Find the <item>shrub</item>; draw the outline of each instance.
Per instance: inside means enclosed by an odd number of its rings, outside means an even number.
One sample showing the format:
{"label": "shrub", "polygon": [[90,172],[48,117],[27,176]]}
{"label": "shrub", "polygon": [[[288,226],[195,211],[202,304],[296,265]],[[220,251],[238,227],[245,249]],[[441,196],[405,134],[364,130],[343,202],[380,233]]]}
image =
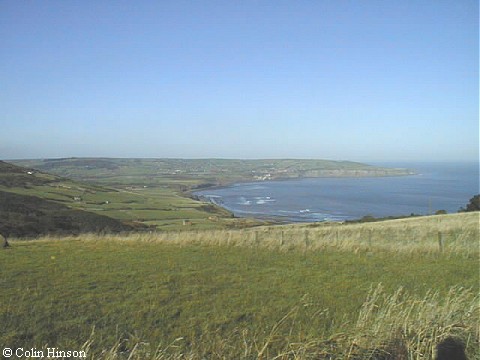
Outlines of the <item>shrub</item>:
{"label": "shrub", "polygon": [[460,212],[465,212],[480,211],[480,195],[476,195],[472,197],[466,207],[467,208],[462,208],[461,207]]}

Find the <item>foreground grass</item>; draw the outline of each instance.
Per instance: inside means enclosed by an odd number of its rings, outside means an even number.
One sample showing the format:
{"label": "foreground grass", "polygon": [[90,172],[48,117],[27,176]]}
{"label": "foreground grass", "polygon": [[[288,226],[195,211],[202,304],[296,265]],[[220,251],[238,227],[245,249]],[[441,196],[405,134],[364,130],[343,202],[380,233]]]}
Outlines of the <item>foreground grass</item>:
{"label": "foreground grass", "polygon": [[[389,353],[407,351],[409,359],[434,359],[434,345],[447,336],[454,336],[466,343],[469,359],[479,359],[478,254],[464,244],[471,243],[478,248],[478,239],[458,232],[463,247],[455,247],[455,251],[431,251],[418,242],[418,252],[411,243],[406,251],[393,251],[395,245],[366,239],[363,246],[347,241],[346,232],[359,233],[367,229],[340,225],[337,246],[322,246],[322,237],[314,235],[313,231],[327,231],[326,228],[311,228],[305,245],[305,227],[286,227],[281,247],[281,233],[244,230],[241,242],[241,232],[199,232],[108,237],[89,236],[67,239],[47,239],[28,242],[12,241],[13,249],[0,251],[0,325],[0,346],[38,348],[49,346],[64,349],[86,349],[90,359],[237,358],[284,358],[379,359]],[[460,218],[446,217],[442,226],[449,229]],[[384,232],[389,225],[400,232],[398,223],[380,223]],[[418,239],[429,239],[416,228]],[[337,227],[333,227],[331,238],[337,237]],[[427,217],[425,227],[426,234],[429,230]],[[465,224],[466,233],[473,229]]]}

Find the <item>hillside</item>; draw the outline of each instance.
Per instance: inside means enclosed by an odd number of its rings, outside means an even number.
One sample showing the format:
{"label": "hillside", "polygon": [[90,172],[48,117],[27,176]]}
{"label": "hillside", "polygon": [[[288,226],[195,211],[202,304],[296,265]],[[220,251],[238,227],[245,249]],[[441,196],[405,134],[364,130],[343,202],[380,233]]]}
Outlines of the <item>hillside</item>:
{"label": "hillside", "polygon": [[21,195],[4,191],[0,191],[0,234],[16,237],[34,237],[47,234],[64,235],[68,234],[71,235],[83,233],[113,232],[115,233],[119,232],[132,231],[140,228],[126,224],[114,219],[101,215],[79,210],[74,210],[66,206],[49,201],[33,196]]}
{"label": "hillside", "polygon": [[[68,207],[69,200],[75,202],[75,196],[70,197],[66,190],[75,187],[80,188],[84,191],[96,191],[100,188],[91,186],[81,187],[82,185],[57,176],[48,174],[32,169],[20,167],[0,161],[0,234],[17,237],[34,237],[47,234],[78,234],[88,232],[118,232],[131,231],[142,228],[141,224],[130,225],[106,216]],[[54,197],[53,189],[57,190]]]}
{"label": "hillside", "polygon": [[13,165],[6,162],[0,161],[0,186],[8,188],[25,188],[27,189],[33,186],[37,186],[46,185],[59,180],[57,176],[39,172],[36,170]]}
{"label": "hillside", "polygon": [[35,197],[73,209],[104,216],[134,225],[136,228],[151,227],[163,230],[185,228],[184,222],[191,228],[219,228],[252,226],[264,223],[258,221],[232,218],[231,213],[219,207],[187,197],[173,189],[162,186],[154,187],[139,185],[120,186],[114,187],[105,183],[100,185],[90,182],[70,179],[64,175],[55,175],[27,167],[21,167],[0,161],[0,191]]}
{"label": "hillside", "polygon": [[199,244],[215,246],[226,245],[232,247],[258,247],[279,251],[296,251],[312,252],[330,249],[341,251],[439,254],[461,254],[465,256],[478,257],[479,253],[480,229],[480,212],[474,212],[414,217],[363,223],[337,223],[329,222],[305,224],[295,224],[268,226],[262,226],[246,229],[169,232],[155,234],[151,236],[152,241],[171,243],[182,245],[194,245]]}
{"label": "hillside", "polygon": [[411,174],[410,170],[377,167],[365,164],[347,161],[337,161],[306,159],[275,159],[253,160],[227,159],[126,159],[104,158],[68,158],[62,159],[22,160],[13,162],[18,165],[31,167],[51,173],[79,180],[118,186],[165,186],[169,188],[184,190],[229,184],[234,182],[271,180],[307,177],[337,177],[345,176],[352,177],[375,176],[399,176]]}
{"label": "hillside", "polygon": [[465,345],[468,359],[479,359],[479,333],[478,222],[480,213],[476,212],[359,224],[290,225],[237,230],[191,231],[116,235],[83,235],[79,237],[46,237],[30,242],[12,240],[12,250],[0,251],[2,270],[0,298],[0,343],[14,347],[34,347],[84,350],[89,360],[134,359],[138,360],[195,359],[272,359],[391,360],[408,359],[435,360],[435,346],[452,337]]}

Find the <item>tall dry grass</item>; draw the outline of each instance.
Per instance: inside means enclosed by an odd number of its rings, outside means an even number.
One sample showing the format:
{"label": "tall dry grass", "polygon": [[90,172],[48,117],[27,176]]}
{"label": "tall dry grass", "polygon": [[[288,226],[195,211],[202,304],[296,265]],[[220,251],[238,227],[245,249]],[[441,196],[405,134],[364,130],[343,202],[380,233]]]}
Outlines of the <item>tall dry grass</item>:
{"label": "tall dry grass", "polygon": [[[284,337],[277,335],[282,327],[291,326],[299,307],[308,306],[303,302],[289,312],[273,326],[268,336],[261,342],[256,335],[244,329],[235,329],[229,337],[215,338],[214,334],[205,334],[206,343],[193,343],[188,351],[179,351],[183,338],[179,338],[169,344],[160,344],[155,351],[151,351],[149,345],[138,341],[130,352],[122,352],[122,338],[112,348],[104,350],[101,354],[91,354],[90,347],[95,340],[95,333],[86,341],[82,349],[89,355],[89,359],[109,360],[118,359],[130,359],[134,360],[199,359],[299,359],[392,360],[434,360],[436,356],[436,346],[444,339],[453,337],[464,344],[468,360],[480,360],[480,334],[479,330],[480,316],[479,296],[470,290],[459,287],[452,287],[447,297],[441,296],[435,292],[431,292],[419,299],[400,288],[393,293],[386,293],[380,283],[377,287],[371,289],[359,312],[357,322],[341,324],[344,331],[325,339],[307,339],[301,342],[291,340],[286,342]],[[237,342],[239,336],[243,339],[243,349],[233,349],[229,341]],[[323,311],[318,311],[316,316],[322,316]],[[282,344],[279,349],[278,343]]]}
{"label": "tall dry grass", "polygon": [[[230,335],[204,334],[197,342],[186,345],[182,337],[169,344],[146,344],[140,339],[119,339],[116,344],[100,353],[90,351],[97,338],[94,331],[83,347],[90,359],[110,360],[115,359],[265,359],[336,359],[377,360],[384,359],[434,360],[436,344],[448,337],[457,338],[464,343],[470,360],[480,360],[479,324],[480,320],[479,296],[471,290],[453,286],[446,296],[433,291],[420,298],[410,294],[402,288],[392,293],[387,293],[380,284],[371,290],[360,309],[356,321],[338,325],[339,333],[325,339],[289,337],[282,336],[295,321],[296,314],[307,304],[302,303],[290,311],[273,326],[266,337],[242,328],[235,329]],[[72,241],[157,242],[187,246],[193,244],[204,246],[262,247],[285,251],[320,251],[325,250],[408,253],[472,256],[479,256],[479,212],[395,220],[375,223],[355,224],[323,224],[291,225],[238,230],[194,231],[116,235],[84,235],[71,239]],[[314,316],[323,317],[328,309],[317,309]],[[61,238],[45,237],[42,241],[65,240]],[[238,339],[242,340],[243,347],[238,349]]]}
{"label": "tall dry grass", "polygon": [[377,288],[371,290],[359,313],[358,320],[354,327],[356,334],[355,343],[359,348],[380,349],[392,344],[403,347],[404,352],[408,354],[408,358],[413,360],[434,359],[436,344],[448,337],[454,337],[464,342],[471,359],[478,358],[480,309],[479,296],[470,290],[459,287],[452,287],[446,296],[441,296],[436,292],[428,292],[423,299],[418,299],[408,294],[404,289],[400,287],[394,294],[386,294],[380,284]]}
{"label": "tall dry grass", "polygon": [[[324,223],[301,225],[267,226],[247,229],[233,230],[209,230],[141,233],[122,235],[82,235],[78,238],[83,240],[104,241],[108,240],[125,241],[163,242],[182,246],[191,244],[215,246],[236,246],[261,247],[286,251],[298,250],[303,251],[318,251],[324,249],[334,249],[344,251],[382,251],[408,253],[418,253],[433,254],[437,253],[475,256],[479,256],[479,230],[480,212],[430,216],[370,223],[352,224]],[[45,236],[44,240],[51,240],[55,238]]]}

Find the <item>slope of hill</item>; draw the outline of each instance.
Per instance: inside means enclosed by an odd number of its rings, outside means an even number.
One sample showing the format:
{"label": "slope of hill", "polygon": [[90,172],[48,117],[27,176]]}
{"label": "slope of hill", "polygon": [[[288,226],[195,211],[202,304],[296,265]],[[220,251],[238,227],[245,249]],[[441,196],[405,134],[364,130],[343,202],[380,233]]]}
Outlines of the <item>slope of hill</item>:
{"label": "slope of hill", "polygon": [[31,167],[75,179],[111,185],[137,185],[156,186],[163,185],[171,188],[184,190],[194,187],[205,187],[243,181],[254,181],[308,177],[331,177],[346,176],[351,177],[374,176],[399,176],[411,174],[411,170],[378,167],[360,163],[347,161],[336,161],[312,159],[266,159],[252,160],[230,159],[127,159],[105,158],[67,158],[61,159],[22,160],[13,162],[18,165]]}
{"label": "slope of hill", "polygon": [[[33,237],[43,234],[76,234],[88,232],[116,232],[131,231],[142,226],[133,226],[106,216],[72,208],[62,203],[75,202],[74,196],[69,199],[68,189],[74,186],[80,187],[81,185],[60,177],[40,172],[33,169],[23,168],[0,161],[0,234],[17,237]],[[99,189],[91,186],[85,186],[82,191]],[[54,189],[59,189],[55,197],[50,191]]]}
{"label": "slope of hill", "polygon": [[44,173],[39,172],[33,169],[20,167],[15,165],[0,161],[0,186],[11,188],[18,187],[27,188],[40,185],[45,185],[58,180],[58,176],[51,175]]}
{"label": "slope of hill", "polygon": [[[0,251],[2,269],[0,299],[0,342],[11,348],[53,347],[86,351],[88,359],[105,360],[122,359],[151,360],[182,359],[323,359],[339,360],[436,359],[435,348],[442,340],[454,337],[465,345],[468,359],[480,359],[479,335],[478,212],[359,224],[290,225],[227,231],[192,231],[118,235],[83,235],[58,241],[49,236],[30,242],[12,241],[12,251]],[[444,236],[439,244],[438,232]]]}
{"label": "slope of hill", "polygon": [[21,195],[4,191],[0,191],[0,234],[17,237],[34,237],[44,234],[77,234],[91,232],[121,232],[135,230],[134,226],[128,225],[109,217],[79,210],[74,210],[66,206],[49,201],[33,196]]}
{"label": "slope of hill", "polygon": [[[183,196],[171,189],[163,187],[133,186],[114,187],[72,180],[64,176],[54,175],[36,169],[19,167],[15,165],[0,161],[0,191],[29,196],[33,196],[68,207],[72,209],[86,211],[93,214],[104,215],[122,222],[126,221],[137,226],[149,227],[153,226],[162,229],[182,228],[186,224],[192,228],[217,228],[243,226],[259,223],[257,221],[232,219],[231,214],[222,208]],[[104,163],[100,162],[99,166]]]}

